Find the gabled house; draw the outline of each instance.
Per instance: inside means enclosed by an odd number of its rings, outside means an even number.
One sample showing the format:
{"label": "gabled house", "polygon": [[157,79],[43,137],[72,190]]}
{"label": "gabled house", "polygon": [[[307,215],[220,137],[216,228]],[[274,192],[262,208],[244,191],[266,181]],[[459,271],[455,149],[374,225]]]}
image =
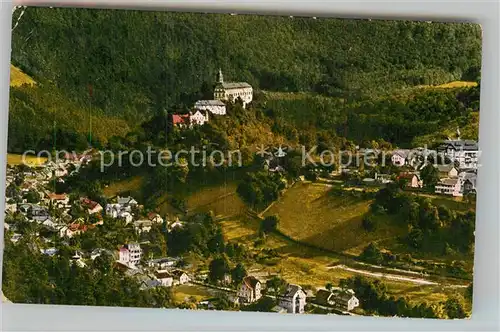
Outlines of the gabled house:
{"label": "gabled house", "polygon": [[423,184],[422,180],[421,180],[417,174],[411,173],[403,173],[399,175],[398,179],[407,181],[407,186],[413,188],[421,188]]}
{"label": "gabled house", "polygon": [[355,296],[353,290],[349,289],[350,290],[337,289],[330,291],[322,289],[318,291],[316,295],[315,302],[320,305],[325,306],[333,307],[339,310],[344,311],[350,311],[359,306],[359,300]]}
{"label": "gabled house", "polygon": [[173,285],[181,285],[190,282],[190,278],[189,277],[184,271],[180,270],[175,270],[171,272],[171,274],[173,278]]}
{"label": "gabled house", "polygon": [[117,204],[121,205],[123,207],[137,207],[138,203],[135,199],[130,196],[126,197],[122,197],[118,196],[117,199]]}
{"label": "gabled house", "polygon": [[458,175],[458,171],[456,167],[452,164],[449,164],[445,165],[438,165],[437,168],[438,169],[440,178],[456,178]]}
{"label": "gabled house", "polygon": [[60,208],[65,208],[69,203],[69,196],[66,194],[60,194],[51,193],[47,194],[47,196],[48,198],[50,203],[54,206]]}
{"label": "gabled house", "polygon": [[172,122],[173,126],[180,128],[185,128],[190,126],[191,125],[190,121],[190,117],[189,114],[173,114],[172,117]]}
{"label": "gabled house", "polygon": [[306,295],[300,286],[291,284],[287,286],[287,287],[283,294],[279,296],[279,306],[285,308],[288,313],[300,314],[304,313],[304,309],[306,302]]}
{"label": "gabled house", "polygon": [[435,189],[435,193],[449,195],[456,197],[464,196],[463,195],[462,188],[462,184],[460,180],[461,179],[456,178],[450,179],[452,178],[446,178],[442,179],[436,184]]}
{"label": "gabled house", "polygon": [[170,287],[173,285],[174,281],[174,277],[166,270],[159,270],[154,273],[156,280],[158,280],[161,284],[161,285],[166,287]]}
{"label": "gabled house", "polygon": [[201,126],[210,120],[209,119],[208,113],[207,111],[203,111],[197,110],[193,113],[190,113],[190,121],[191,125],[196,125]]}
{"label": "gabled house", "polygon": [[408,164],[408,158],[410,151],[408,150],[395,150],[392,155],[391,158],[393,165],[398,166],[400,167],[405,165]]}
{"label": "gabled house", "polygon": [[240,302],[247,303],[251,303],[257,301],[261,298],[261,282],[256,278],[252,276],[244,277],[242,283],[238,292],[238,297],[240,298]]}

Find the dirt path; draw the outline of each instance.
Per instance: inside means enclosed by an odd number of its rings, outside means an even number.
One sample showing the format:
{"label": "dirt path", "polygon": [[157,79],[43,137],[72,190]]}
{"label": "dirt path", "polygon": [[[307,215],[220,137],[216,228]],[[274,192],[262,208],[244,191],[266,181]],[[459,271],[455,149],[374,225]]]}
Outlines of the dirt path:
{"label": "dirt path", "polygon": [[[394,274],[390,274],[378,272],[373,272],[365,270],[351,268],[347,266],[343,265],[336,265],[338,266],[328,267],[328,269],[339,269],[364,275],[377,278],[383,278],[391,280],[409,282],[414,283],[420,285],[441,285],[446,287],[455,288],[466,288],[468,285],[443,285],[437,282],[436,282],[421,278],[416,278],[399,275]],[[401,270],[405,272],[407,271]]]}

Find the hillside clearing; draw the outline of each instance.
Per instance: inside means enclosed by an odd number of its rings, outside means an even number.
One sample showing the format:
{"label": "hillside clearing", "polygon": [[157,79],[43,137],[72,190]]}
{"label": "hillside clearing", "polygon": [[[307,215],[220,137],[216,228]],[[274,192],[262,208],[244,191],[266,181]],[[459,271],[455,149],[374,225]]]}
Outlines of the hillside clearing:
{"label": "hillside clearing", "polygon": [[129,179],[113,182],[103,189],[104,195],[109,198],[119,195],[119,194],[128,192],[133,195],[133,193],[139,192],[141,188],[143,181],[143,176],[136,176]]}
{"label": "hillside clearing", "polygon": [[354,247],[365,246],[378,239],[402,236],[407,231],[405,227],[394,225],[388,217],[384,216],[379,219],[379,226],[375,232],[367,232],[362,227],[362,216],[368,211],[371,201],[349,197],[337,197],[330,194],[328,186],[320,186],[304,183],[299,183],[289,189],[286,193],[272,208],[267,211],[266,215],[278,215],[280,219],[279,229],[283,234],[299,241],[337,252],[345,252]]}
{"label": "hillside clearing", "polygon": [[7,164],[13,166],[20,165],[24,163],[29,166],[39,166],[43,164],[47,161],[47,158],[43,157],[39,157],[28,155],[24,157],[20,154],[16,154],[8,153],[7,156]]}
{"label": "hillside clearing", "polygon": [[16,67],[11,64],[10,67],[10,86],[12,86],[16,87],[21,86],[25,84],[30,85],[34,85],[36,82],[29,76]]}

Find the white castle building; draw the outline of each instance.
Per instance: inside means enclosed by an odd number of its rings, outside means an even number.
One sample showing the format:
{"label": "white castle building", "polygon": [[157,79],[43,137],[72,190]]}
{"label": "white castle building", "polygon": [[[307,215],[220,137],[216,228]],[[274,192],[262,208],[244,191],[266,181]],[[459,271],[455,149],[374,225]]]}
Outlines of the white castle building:
{"label": "white castle building", "polygon": [[194,108],[194,110],[207,112],[208,111],[213,114],[218,115],[225,115],[226,113],[226,105],[220,100],[200,100],[195,103]]}
{"label": "white castle building", "polygon": [[224,82],[223,75],[221,70],[219,70],[216,85],[214,91],[214,99],[217,100],[235,102],[239,97],[243,102],[243,107],[244,107],[253,100],[253,89],[251,85],[245,82]]}

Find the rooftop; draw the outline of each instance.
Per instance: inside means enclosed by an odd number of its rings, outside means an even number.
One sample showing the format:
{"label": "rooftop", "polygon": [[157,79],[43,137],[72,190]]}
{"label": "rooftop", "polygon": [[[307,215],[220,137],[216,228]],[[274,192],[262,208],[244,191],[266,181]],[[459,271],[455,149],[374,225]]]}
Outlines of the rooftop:
{"label": "rooftop", "polygon": [[245,82],[223,82],[225,83],[220,83],[224,89],[232,89],[247,88],[251,88],[253,87],[249,84]]}

